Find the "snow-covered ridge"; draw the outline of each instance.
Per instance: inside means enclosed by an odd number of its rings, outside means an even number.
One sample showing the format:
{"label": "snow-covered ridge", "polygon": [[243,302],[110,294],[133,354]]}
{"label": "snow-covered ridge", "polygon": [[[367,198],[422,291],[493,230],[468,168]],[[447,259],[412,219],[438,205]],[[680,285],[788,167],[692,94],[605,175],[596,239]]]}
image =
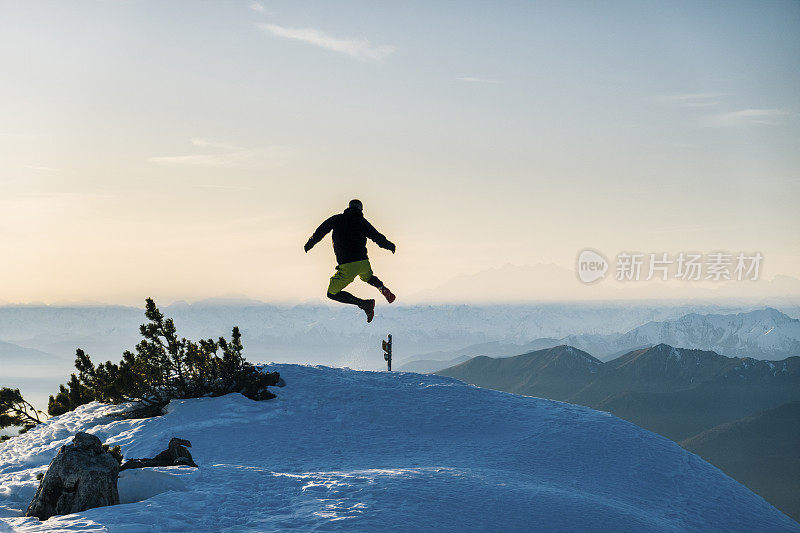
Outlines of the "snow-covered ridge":
{"label": "snow-covered ridge", "polygon": [[[172,402],[166,416],[143,420],[120,420],[107,417],[109,407],[94,403],[53,419],[22,436],[0,444],[0,522],[21,531],[68,530],[95,531],[277,531],[291,528],[358,531],[463,530],[658,531],[800,531],[800,526],[741,485],[672,442],[605,413],[568,404],[477,388],[440,376],[274,364],[287,383],[274,401],[254,402],[238,394]],[[187,472],[185,467],[140,472],[120,480],[120,490],[141,501],[51,519],[43,523],[20,516],[36,489],[35,476],[78,430],[86,430],[110,444],[120,444],[126,457],[152,457],[173,435],[191,440],[198,471]]]}
{"label": "snow-covered ridge", "polygon": [[407,363],[414,358],[407,358],[399,364],[397,368],[431,372],[454,366],[469,358],[481,355],[496,357],[508,357],[562,345],[572,346],[586,352],[603,361],[608,361],[635,350],[660,344],[711,351],[730,357],[749,357],[775,361],[800,354],[800,321],[772,308],[767,307],[759,310],[732,314],[706,314],[690,313],[670,320],[648,321],[623,333],[598,334],[594,333],[573,334],[559,338],[539,338],[523,344],[497,342],[477,344],[466,346],[458,345],[459,349],[422,354],[425,364],[413,365]]}
{"label": "snow-covered ridge", "polygon": [[675,320],[659,322],[650,322],[631,331],[621,337],[617,342],[631,346],[651,343],[664,343],[676,346],[683,346],[714,351],[729,356],[742,356],[769,359],[781,359],[788,356],[800,355],[800,320],[794,319],[773,308],[766,308],[745,313],[729,314],[713,314],[703,315],[692,313]]}
{"label": "snow-covered ridge", "polygon": [[624,333],[599,334],[574,334],[558,339],[537,339],[528,344],[540,349],[548,344],[565,344],[577,347],[603,360],[608,360],[630,351],[659,344],[713,351],[729,357],[751,357],[759,359],[778,360],[800,354],[800,320],[792,318],[775,309],[767,307],[759,310],[730,314],[706,314],[690,313],[674,319],[647,322]]}

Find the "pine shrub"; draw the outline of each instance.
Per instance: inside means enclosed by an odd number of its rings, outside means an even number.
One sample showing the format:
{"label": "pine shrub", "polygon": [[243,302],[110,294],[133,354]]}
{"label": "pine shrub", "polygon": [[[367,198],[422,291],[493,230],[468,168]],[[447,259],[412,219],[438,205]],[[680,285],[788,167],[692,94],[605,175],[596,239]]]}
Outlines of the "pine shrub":
{"label": "pine shrub", "polygon": [[23,398],[19,389],[13,389],[3,386],[0,390],[0,429],[11,427],[19,427],[19,433],[23,433],[41,423],[40,414],[45,415],[40,411],[36,410],[33,406]]}
{"label": "pine shrub", "polygon": [[230,342],[221,336],[218,340],[202,339],[197,342],[178,337],[173,320],[165,317],[149,297],[146,301],[145,316],[148,322],[139,327],[143,338],[133,352],[125,350],[119,363],[106,362],[95,365],[83,350],[77,349],[75,364],[77,371],[55,396],[50,396],[48,411],[51,415],[61,414],[94,400],[106,403],[136,402],[143,409],[166,405],[170,400],[222,395],[238,391],[252,400],[263,400],[276,397],[267,387],[277,384],[280,376],[277,372],[264,372],[244,359],[240,330],[233,326]]}

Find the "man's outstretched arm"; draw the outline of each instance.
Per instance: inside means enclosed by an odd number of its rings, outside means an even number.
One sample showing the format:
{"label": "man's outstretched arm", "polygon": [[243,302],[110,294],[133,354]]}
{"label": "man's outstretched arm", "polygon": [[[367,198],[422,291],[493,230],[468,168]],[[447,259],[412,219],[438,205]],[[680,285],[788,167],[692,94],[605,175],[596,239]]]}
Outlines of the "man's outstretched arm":
{"label": "man's outstretched arm", "polygon": [[396,248],[395,244],[388,240],[384,235],[379,232],[365,219],[366,229],[366,233],[367,237],[374,241],[379,247],[383,248],[395,253]]}
{"label": "man's outstretched arm", "polygon": [[316,230],[313,234],[308,240],[304,247],[305,252],[307,252],[332,230],[333,226],[334,215],[323,222]]}

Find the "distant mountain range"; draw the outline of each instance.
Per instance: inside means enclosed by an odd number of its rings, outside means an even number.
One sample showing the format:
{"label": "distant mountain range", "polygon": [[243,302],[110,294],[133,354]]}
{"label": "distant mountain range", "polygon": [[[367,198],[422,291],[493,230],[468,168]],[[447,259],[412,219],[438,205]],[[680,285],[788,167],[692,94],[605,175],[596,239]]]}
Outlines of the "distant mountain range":
{"label": "distant mountain range", "polygon": [[[452,350],[443,350],[422,354],[399,360],[395,370],[409,372],[430,373],[456,365],[478,355],[490,355],[496,357],[502,357],[516,355],[533,350],[527,346],[511,343],[505,343],[497,341],[474,344],[460,349]],[[546,347],[550,347],[550,343],[546,343]]]}
{"label": "distant mountain range", "polygon": [[52,354],[35,349],[21,346],[8,342],[0,341],[0,364],[4,365],[43,365],[63,362],[63,359]]}
{"label": "distant mountain range", "polygon": [[680,443],[685,448],[699,455],[744,484],[796,520],[800,519],[800,402],[792,402],[748,417],[714,427]]}
{"label": "distant mountain range", "polygon": [[[252,362],[291,362],[328,365],[373,370],[386,368],[380,344],[389,332],[393,335],[395,358],[393,368],[427,373],[450,366],[476,355],[514,355],[565,343],[557,341],[568,335],[609,335],[627,331],[652,321],[674,320],[691,312],[724,314],[751,310],[749,306],[700,303],[624,302],[515,304],[493,305],[399,305],[400,301],[380,306],[372,323],[367,325],[361,312],[351,306],[301,305],[279,305],[239,299],[217,299],[189,304],[180,302],[161,308],[165,315],[174,319],[180,335],[191,339],[228,337],[234,324],[242,331],[245,357]],[[48,395],[70,375],[77,347],[85,350],[94,361],[119,360],[124,350],[132,349],[140,340],[139,327],[144,321],[143,308],[116,306],[70,306],[19,305],[0,307],[0,341],[58,356],[64,363],[38,364],[37,360],[52,361],[29,351],[30,368],[12,368],[0,361],[0,377],[14,377],[10,384],[25,385],[23,391],[38,407],[46,406]],[[787,306],[780,309],[800,316],[800,307]],[[409,367],[403,365],[416,359],[428,359]],[[51,376],[46,384],[42,376],[46,370]],[[437,363],[445,359],[456,359],[450,363]]]}
{"label": "distant mountain range", "polygon": [[421,373],[422,374],[433,373],[445,367],[453,366],[472,358],[467,355],[461,355],[447,361],[433,360],[429,359],[413,360],[405,363],[393,368],[397,371]]}
{"label": "distant mountain range", "polygon": [[792,318],[774,308],[767,307],[756,311],[733,314],[702,314],[691,313],[674,320],[652,321],[622,334],[600,335],[572,335],[562,338],[561,342],[585,349],[602,358],[612,357],[626,351],[660,343],[710,350],[732,357],[751,357],[759,359],[778,360],[800,354],[800,320]]}
{"label": "distant mountain range", "polygon": [[[215,300],[191,304],[179,303],[161,308],[165,315],[174,319],[180,335],[190,338],[215,338],[229,335],[234,324],[241,329],[246,357],[253,361],[293,362],[347,366],[353,368],[376,369],[385,367],[379,342],[389,333],[393,335],[397,366],[413,355],[491,342],[520,345],[537,338],[560,338],[566,335],[587,333],[604,334],[626,331],[649,321],[674,319],[693,311],[723,313],[744,310],[739,306],[624,302],[620,303],[507,305],[433,305],[405,306],[398,302],[380,305],[372,324],[367,326],[362,313],[352,306],[302,305],[273,305],[250,301]],[[133,348],[139,340],[139,325],[145,320],[142,308],[112,306],[96,307],[0,306],[0,340],[54,354],[71,360],[79,346],[97,360],[118,359],[124,350]],[[523,353],[515,350],[507,355]],[[366,286],[364,294],[373,288]]]}
{"label": "distant mountain range", "polygon": [[413,359],[426,362],[397,366],[398,370],[425,372],[434,372],[463,362],[466,356],[484,355],[494,357],[506,357],[560,345],[569,345],[591,353],[599,359],[606,361],[628,352],[662,343],[674,346],[683,346],[712,351],[731,357],[751,357],[756,359],[777,360],[800,354],[800,320],[792,318],[777,309],[767,307],[757,310],[732,314],[706,314],[690,313],[674,319],[647,322],[624,333],[601,334],[597,333],[575,334],[556,338],[550,337],[539,338],[524,344],[505,343],[499,342],[477,344],[454,350],[420,354]]}
{"label": "distant mountain range", "polygon": [[8,342],[0,341],[0,387],[20,388],[27,400],[33,402],[37,408],[45,408],[47,404],[47,395],[55,393],[58,389],[58,384],[65,381],[73,369],[73,359],[59,357],[43,351],[21,346]]}
{"label": "distant mountain range", "polygon": [[[709,438],[698,436],[708,430],[800,399],[800,357],[790,357],[780,361],[766,361],[749,358],[730,358],[712,351],[678,348],[665,344],[658,345],[629,352],[606,363],[575,347],[562,345],[511,357],[495,358],[480,356],[435,373],[455,378],[482,387],[580,404],[611,413],[678,442],[688,439],[698,447]],[[765,450],[779,444],[783,431],[761,434],[761,443]],[[800,489],[800,478],[789,478],[780,474],[778,483],[790,484],[796,492]],[[800,460],[800,447],[791,456]]]}
{"label": "distant mountain range", "polygon": [[564,345],[507,358],[478,357],[435,373],[456,378],[483,387],[580,404],[612,412],[637,424],[679,441],[711,427],[791,401],[800,399],[800,357],[792,357],[777,362],[725,357],[712,351],[676,348],[663,344],[632,351],[611,361],[603,362],[583,350]]}

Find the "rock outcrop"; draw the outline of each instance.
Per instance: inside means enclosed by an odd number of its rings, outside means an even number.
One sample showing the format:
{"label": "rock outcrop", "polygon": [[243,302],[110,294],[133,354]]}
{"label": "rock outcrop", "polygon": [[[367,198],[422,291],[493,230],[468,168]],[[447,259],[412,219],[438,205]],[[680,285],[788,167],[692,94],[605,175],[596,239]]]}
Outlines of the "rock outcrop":
{"label": "rock outcrop", "polygon": [[161,452],[154,458],[132,459],[126,462],[121,466],[120,470],[137,468],[184,465],[197,467],[193,460],[188,448],[192,446],[188,440],[177,438],[172,438],[168,445],[168,449]]}
{"label": "rock outcrop", "polygon": [[117,484],[120,463],[109,453],[104,451],[99,437],[86,433],[77,433],[71,444],[62,447],[50,464],[29,507],[26,512],[26,516],[34,516],[44,521],[52,516],[79,512],[92,508],[111,505],[119,503]]}

